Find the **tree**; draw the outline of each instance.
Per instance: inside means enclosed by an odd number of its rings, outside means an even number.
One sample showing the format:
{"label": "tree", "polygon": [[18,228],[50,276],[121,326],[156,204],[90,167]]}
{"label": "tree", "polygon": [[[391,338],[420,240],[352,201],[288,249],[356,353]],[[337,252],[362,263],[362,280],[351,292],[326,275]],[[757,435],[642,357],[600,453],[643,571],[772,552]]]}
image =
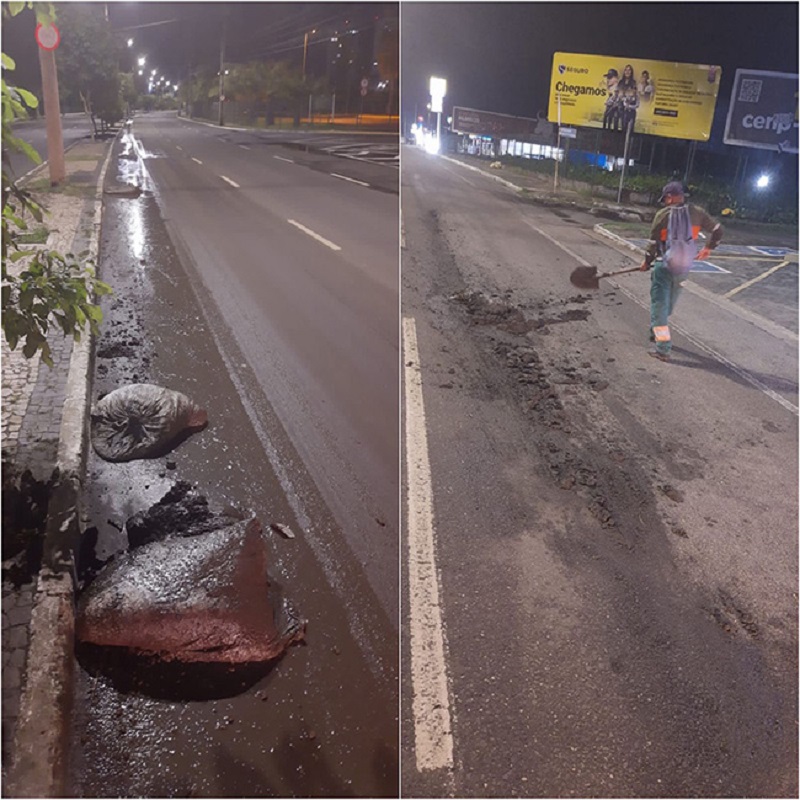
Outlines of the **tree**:
{"label": "tree", "polygon": [[[2,136],[3,148],[2,171],[2,273],[0,277],[3,334],[12,351],[23,340],[22,352],[27,359],[39,352],[44,363],[53,366],[46,334],[53,323],[65,333],[78,341],[86,325],[96,334],[103,314],[92,298],[111,292],[110,287],[96,279],[90,262],[79,263],[73,255],[44,249],[26,248],[22,239],[29,216],[39,222],[43,221],[43,209],[26,190],[18,186],[11,176],[7,148],[24,152],[36,163],[42,161],[35,150],[13,134],[12,121],[28,117],[28,109],[37,109],[38,101],[30,92],[7,83],[5,75],[15,69],[14,61],[2,53]],[[46,24],[55,20],[52,4],[36,3],[37,21]],[[32,3],[17,2],[3,5],[3,17],[13,17],[26,7],[34,7]]]}
{"label": "tree", "polygon": [[399,40],[397,31],[389,28],[384,28],[380,35],[377,57],[379,73],[383,81],[387,81],[390,89],[387,104],[386,114],[391,115],[393,111],[396,86],[399,76]]}
{"label": "tree", "polygon": [[105,18],[100,4],[61,3],[57,5],[61,40],[58,55],[59,86],[63,102],[74,106],[79,99],[80,106],[91,119],[97,134],[97,118],[105,125],[112,124],[122,118],[123,108],[120,97],[119,62],[122,48],[113,35],[109,24]]}

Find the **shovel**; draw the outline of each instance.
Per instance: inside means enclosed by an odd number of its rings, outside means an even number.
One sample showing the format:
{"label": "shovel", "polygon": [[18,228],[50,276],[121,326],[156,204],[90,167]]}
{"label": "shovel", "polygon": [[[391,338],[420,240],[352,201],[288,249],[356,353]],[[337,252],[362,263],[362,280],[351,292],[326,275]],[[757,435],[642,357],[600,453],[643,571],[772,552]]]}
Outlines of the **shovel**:
{"label": "shovel", "polygon": [[582,266],[577,268],[571,273],[570,278],[571,283],[575,286],[582,289],[595,289],[599,288],[599,279],[640,271],[640,267],[638,266],[613,272],[601,273],[597,274],[597,268],[592,266]]}

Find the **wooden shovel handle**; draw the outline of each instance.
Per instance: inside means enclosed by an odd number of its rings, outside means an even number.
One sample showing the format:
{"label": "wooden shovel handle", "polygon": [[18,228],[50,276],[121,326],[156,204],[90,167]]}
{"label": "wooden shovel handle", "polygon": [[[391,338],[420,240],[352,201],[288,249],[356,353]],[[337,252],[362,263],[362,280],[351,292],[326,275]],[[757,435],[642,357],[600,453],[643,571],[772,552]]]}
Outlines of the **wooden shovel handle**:
{"label": "wooden shovel handle", "polygon": [[596,276],[598,279],[610,277],[620,275],[637,271],[640,271],[640,265],[635,267],[629,268],[612,272],[605,273],[601,273]]}

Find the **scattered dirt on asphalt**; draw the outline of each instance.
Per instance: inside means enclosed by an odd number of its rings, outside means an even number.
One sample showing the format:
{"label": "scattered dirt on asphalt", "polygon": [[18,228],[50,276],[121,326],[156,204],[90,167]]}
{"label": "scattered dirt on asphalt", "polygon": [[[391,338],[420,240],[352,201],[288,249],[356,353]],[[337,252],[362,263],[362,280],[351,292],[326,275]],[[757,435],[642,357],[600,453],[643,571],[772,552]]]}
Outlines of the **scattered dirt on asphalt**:
{"label": "scattered dirt on asphalt", "polygon": [[[594,434],[590,441],[583,433],[585,421],[575,411],[581,400],[608,389],[610,384],[601,366],[594,365],[579,356],[563,355],[553,360],[542,355],[544,349],[538,341],[555,324],[581,323],[590,318],[590,309],[574,307],[584,305],[592,297],[579,294],[565,299],[555,298],[540,301],[528,307],[513,303],[510,296],[489,295],[479,292],[463,292],[450,297],[451,301],[464,308],[467,321],[485,334],[486,346],[507,377],[507,383],[532,426],[533,435],[552,479],[561,490],[577,493],[585,501],[587,509],[603,528],[616,530],[619,542],[630,548],[648,533],[640,519],[658,519],[651,482],[627,456],[625,443]],[[677,502],[679,493],[671,488],[670,498]],[[621,516],[633,524],[622,524]]]}
{"label": "scattered dirt on asphalt", "polygon": [[[464,306],[472,324],[481,326],[490,325],[520,337],[534,331],[547,335],[549,326],[566,322],[583,321],[589,318],[591,312],[587,309],[566,309],[551,316],[528,317],[522,307],[507,302],[496,295],[487,296],[480,292],[462,292],[451,297],[451,300]],[[562,302],[569,303],[576,302],[580,303],[587,302],[583,297],[579,296]]]}

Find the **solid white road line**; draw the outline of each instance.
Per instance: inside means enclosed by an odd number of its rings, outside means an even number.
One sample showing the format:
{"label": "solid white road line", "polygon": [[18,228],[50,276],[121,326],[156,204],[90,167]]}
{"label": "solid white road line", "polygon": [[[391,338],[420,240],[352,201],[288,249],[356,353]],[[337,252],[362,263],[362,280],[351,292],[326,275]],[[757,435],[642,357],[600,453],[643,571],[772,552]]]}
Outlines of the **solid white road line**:
{"label": "solid white road line", "polygon": [[197,164],[202,165],[203,163],[202,161],[194,157],[192,157],[192,160],[196,162]]}
{"label": "solid white road line", "polygon": [[443,626],[439,592],[439,577],[436,561],[432,492],[421,371],[414,318],[402,318],[405,390],[405,418],[408,506],[407,526],[410,654],[416,766],[418,770],[451,769],[453,765],[453,742]]}
{"label": "solid white road line", "polygon": [[318,234],[295,220],[288,219],[287,222],[301,230],[305,233],[326,246],[335,251],[341,250],[342,248],[334,243]]}
{"label": "solid white road line", "polygon": [[240,188],[240,185],[234,181],[223,175],[220,175],[221,178],[229,184],[235,188]]}
{"label": "solid white road line", "polygon": [[363,186],[367,187],[371,184],[358,180],[342,175],[335,173],[329,173],[334,177]]}
{"label": "solid white road line", "polygon": [[273,158],[289,163],[296,163],[291,159],[276,155],[274,155]]}
{"label": "solid white road line", "polygon": [[590,267],[592,265],[563,244],[527,219],[523,219],[523,221],[538,233],[565,252],[578,262],[580,265]]}

